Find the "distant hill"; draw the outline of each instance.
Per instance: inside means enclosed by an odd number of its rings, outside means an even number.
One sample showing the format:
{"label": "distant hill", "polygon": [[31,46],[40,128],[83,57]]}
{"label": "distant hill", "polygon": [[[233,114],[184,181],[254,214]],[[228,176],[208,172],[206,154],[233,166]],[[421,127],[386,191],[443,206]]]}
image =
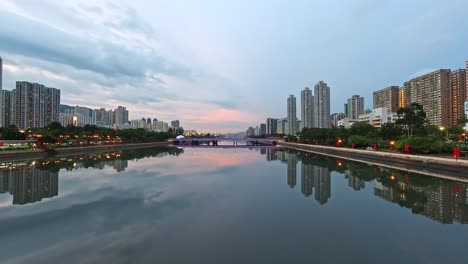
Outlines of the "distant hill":
{"label": "distant hill", "polygon": [[68,105],[60,104],[59,108],[59,112],[61,113],[65,113],[65,111],[69,109],[73,109],[74,107]]}

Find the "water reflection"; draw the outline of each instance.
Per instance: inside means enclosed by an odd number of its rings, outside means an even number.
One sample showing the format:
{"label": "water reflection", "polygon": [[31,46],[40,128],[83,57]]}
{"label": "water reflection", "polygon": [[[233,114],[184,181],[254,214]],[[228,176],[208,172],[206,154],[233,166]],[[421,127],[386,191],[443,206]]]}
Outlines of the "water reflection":
{"label": "water reflection", "polygon": [[4,193],[9,192],[13,197],[13,204],[23,205],[40,201],[45,198],[50,198],[58,195],[58,171],[41,170],[34,166],[21,166],[10,169],[0,171],[0,193]]}
{"label": "water reflection", "polygon": [[[332,175],[344,178],[349,188],[355,191],[361,191],[372,187],[373,195],[388,202],[410,209],[412,213],[422,215],[436,221],[449,224],[454,222],[463,223],[468,223],[468,183],[458,182],[360,163],[323,156],[278,148],[256,148],[255,152],[265,156],[266,161],[271,162],[278,161],[286,165],[286,183],[289,188],[295,189],[298,184],[297,179],[300,179],[300,191],[305,198],[313,198],[319,205],[326,205],[332,198]],[[183,149],[172,148],[162,149],[156,149],[127,151],[104,154],[78,156],[36,161],[7,163],[0,164],[0,194],[12,194],[12,204],[19,205],[38,202],[59,195],[59,170],[77,170],[85,168],[92,168],[100,170],[111,168],[117,173],[123,172],[129,167],[129,160],[136,160],[151,157],[163,157],[169,155],[177,156],[183,153]],[[203,159],[205,163],[212,163],[215,167],[241,166],[245,165],[227,160],[229,156],[233,159],[241,158],[242,152],[236,153],[213,153],[209,151],[197,154],[198,159]],[[188,169],[194,170],[199,161],[195,160]],[[209,157],[222,157],[223,163]],[[188,162],[194,158],[184,157],[184,162]]]}
{"label": "water reflection", "polygon": [[365,189],[367,185],[374,189],[374,195],[387,201],[409,209],[414,213],[422,215],[439,222],[449,224],[454,222],[468,223],[468,183],[458,182],[422,175],[355,162],[337,159],[324,156],[286,150],[281,152],[277,149],[271,149],[267,155],[267,160],[271,161],[276,157],[287,165],[287,180],[289,188],[294,188],[296,184],[296,170],[298,162],[301,161],[301,192],[306,197],[311,197],[315,191],[315,200],[320,204],[326,204],[331,197],[331,176],[332,170],[341,174],[347,179],[348,185],[352,190],[359,191]]}
{"label": "water reflection", "polygon": [[59,172],[61,169],[72,170],[76,170],[84,168],[92,168],[102,170],[107,167],[111,167],[117,172],[123,172],[128,166],[128,160],[139,159],[150,157],[163,157],[169,155],[179,155],[183,153],[183,149],[171,148],[159,148],[157,149],[152,149],[133,151],[127,151],[111,153],[91,155],[85,155],[70,157],[64,157],[52,159],[32,161],[21,161],[4,163],[0,163],[0,194],[9,193],[13,196],[12,204],[23,205],[41,201],[46,198],[51,198],[59,195],[59,191]]}

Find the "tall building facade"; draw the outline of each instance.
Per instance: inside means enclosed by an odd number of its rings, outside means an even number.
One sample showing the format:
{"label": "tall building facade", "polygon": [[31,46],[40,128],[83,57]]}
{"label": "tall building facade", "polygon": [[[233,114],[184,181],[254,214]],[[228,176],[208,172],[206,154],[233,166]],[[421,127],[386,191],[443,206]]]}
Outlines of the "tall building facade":
{"label": "tall building facade", "polygon": [[409,99],[407,97],[407,103],[417,103],[423,106],[423,109],[426,113],[429,124],[432,125],[449,126],[451,123],[451,109],[452,105],[450,95],[450,79],[451,71],[448,69],[441,69],[415,78],[414,78],[404,83],[405,94]]}
{"label": "tall building facade", "polygon": [[4,102],[2,98],[3,94],[2,92],[3,88],[3,61],[1,57],[0,58],[0,127],[6,127],[4,118],[5,114],[4,111],[5,111],[4,107],[5,108]]}
{"label": "tall building facade", "polygon": [[119,106],[118,107],[118,108],[114,110],[115,120],[114,119],[114,124],[118,125],[127,124],[129,120],[129,114],[127,109],[125,108],[127,107]]}
{"label": "tall building facade", "polygon": [[320,81],[314,86],[313,109],[313,116],[314,127],[319,128],[331,128],[330,111],[330,89],[326,83],[322,81]]}
{"label": "tall building facade", "polygon": [[297,131],[297,124],[296,105],[296,99],[294,95],[290,95],[288,99],[287,100],[287,129],[286,133],[290,135],[296,135]]}
{"label": "tall building facade", "polygon": [[373,92],[373,109],[375,109],[385,107],[389,109],[393,112],[397,112],[399,108],[399,87],[397,86],[389,86],[389,87]]}
{"label": "tall building facade", "polygon": [[352,97],[348,99],[348,101],[347,106],[348,108],[347,113],[348,111],[348,115],[347,117],[353,120],[357,120],[359,117],[359,115],[361,115],[365,113],[364,106],[364,98],[358,95],[353,95]]}
{"label": "tall building facade", "polygon": [[64,110],[60,113],[59,118],[60,123],[64,126],[72,125],[80,127],[87,125],[96,125],[97,115],[96,115],[99,110],[95,110],[88,108],[79,106],[75,106]]}
{"label": "tall building facade", "polygon": [[171,126],[173,129],[177,129],[180,128],[180,121],[178,120],[175,120],[171,121]]}
{"label": "tall building facade", "polygon": [[300,130],[301,132],[303,128],[312,128],[313,126],[313,97],[312,92],[308,87],[304,87],[306,88],[301,92],[301,122]]}
{"label": "tall building facade", "polygon": [[8,127],[11,123],[11,116],[10,118],[11,112],[11,92],[6,90],[2,90],[1,93],[0,111],[1,117],[0,117],[3,121],[2,125],[0,127]]}
{"label": "tall building facade", "polygon": [[266,135],[266,129],[267,131],[266,126],[266,125],[265,123],[261,123],[259,127],[259,135],[261,136]]}
{"label": "tall building facade", "polygon": [[281,118],[277,120],[277,134],[282,134],[280,135],[288,134],[286,133],[287,127],[287,118]]}
{"label": "tall building facade", "polygon": [[450,94],[449,99],[450,97],[452,103],[451,112],[451,126],[457,126],[462,118],[464,118],[465,114],[464,103],[466,99],[467,94],[466,93],[466,69],[460,69],[455,71],[451,72],[450,77]]}
{"label": "tall building facade", "polygon": [[11,91],[11,102],[10,117],[11,123],[20,129],[43,127],[47,126],[52,122],[59,122],[60,90],[53,88],[48,88],[41,84],[22,81],[16,83],[16,89]]}
{"label": "tall building facade", "polygon": [[266,123],[266,134],[268,135],[272,135],[277,133],[277,124],[278,122],[276,118],[267,118]]}

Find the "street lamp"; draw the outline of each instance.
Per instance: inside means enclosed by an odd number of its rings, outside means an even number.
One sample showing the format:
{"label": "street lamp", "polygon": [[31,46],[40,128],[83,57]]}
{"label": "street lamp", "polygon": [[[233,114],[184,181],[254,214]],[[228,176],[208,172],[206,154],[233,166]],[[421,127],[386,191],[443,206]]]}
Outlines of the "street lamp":
{"label": "street lamp", "polygon": [[[445,129],[443,126],[440,126],[440,130],[442,133]],[[446,132],[446,141],[448,138],[448,129]]]}

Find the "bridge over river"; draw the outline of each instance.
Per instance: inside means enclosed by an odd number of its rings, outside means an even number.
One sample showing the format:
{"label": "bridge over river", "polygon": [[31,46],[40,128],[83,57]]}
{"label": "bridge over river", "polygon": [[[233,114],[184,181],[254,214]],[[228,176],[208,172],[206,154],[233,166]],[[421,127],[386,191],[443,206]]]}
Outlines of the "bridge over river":
{"label": "bridge over river", "polygon": [[188,144],[193,145],[206,144],[210,145],[217,146],[219,142],[232,142],[232,145],[238,145],[238,143],[244,143],[250,145],[275,145],[283,139],[275,138],[178,138],[174,138],[169,140],[169,142],[173,142],[175,144],[183,144],[187,145]]}

